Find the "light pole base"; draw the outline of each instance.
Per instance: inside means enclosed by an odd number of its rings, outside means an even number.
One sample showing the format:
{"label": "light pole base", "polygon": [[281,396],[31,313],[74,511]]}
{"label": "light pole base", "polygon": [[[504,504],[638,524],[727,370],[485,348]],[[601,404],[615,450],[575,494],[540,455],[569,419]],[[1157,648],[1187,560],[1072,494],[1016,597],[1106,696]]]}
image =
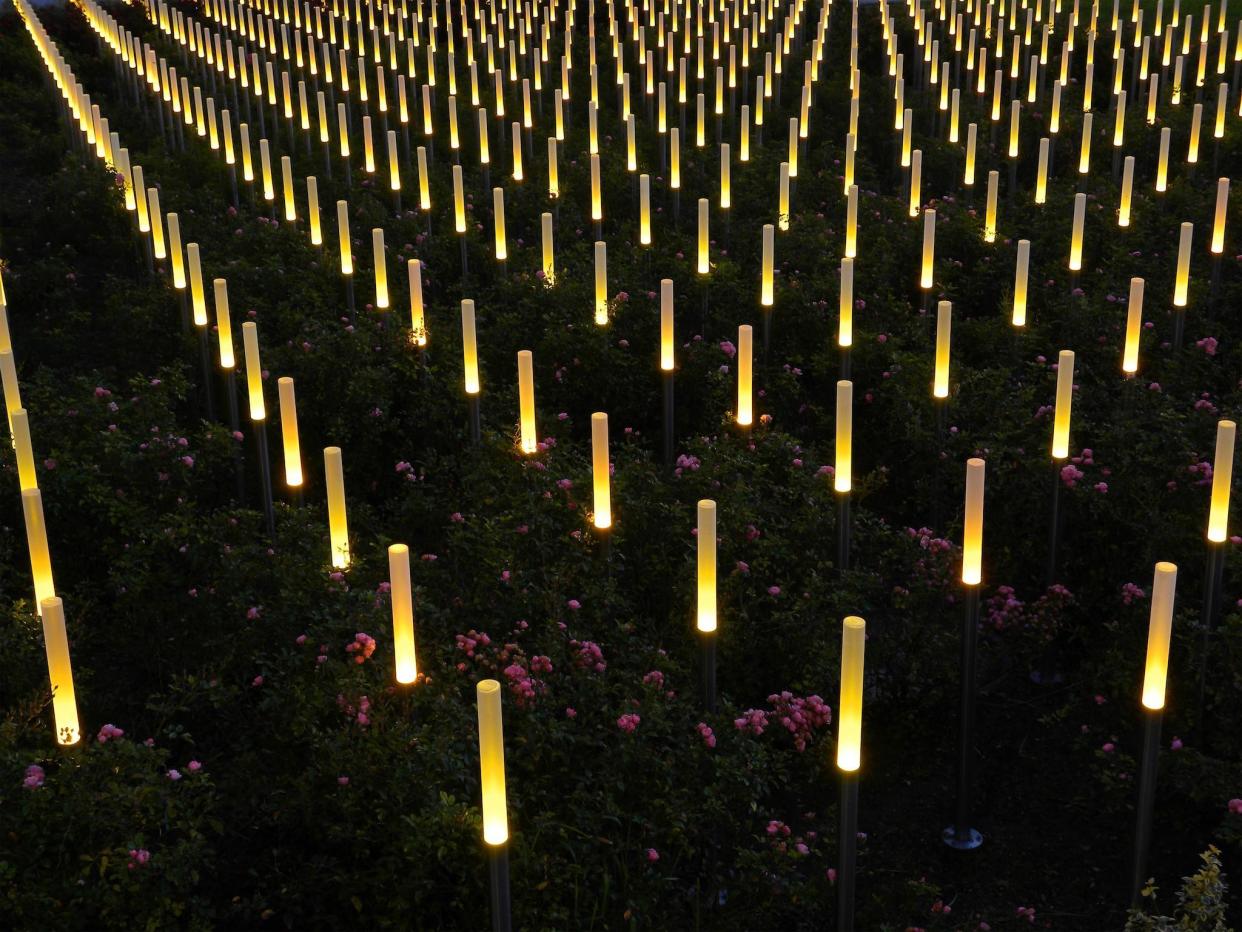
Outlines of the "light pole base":
{"label": "light pole base", "polygon": [[959,831],[956,827],[952,826],[943,829],[942,838],[946,845],[956,850],[973,850],[981,846],[983,842],[983,837],[981,833],[973,828],[967,829],[964,833]]}

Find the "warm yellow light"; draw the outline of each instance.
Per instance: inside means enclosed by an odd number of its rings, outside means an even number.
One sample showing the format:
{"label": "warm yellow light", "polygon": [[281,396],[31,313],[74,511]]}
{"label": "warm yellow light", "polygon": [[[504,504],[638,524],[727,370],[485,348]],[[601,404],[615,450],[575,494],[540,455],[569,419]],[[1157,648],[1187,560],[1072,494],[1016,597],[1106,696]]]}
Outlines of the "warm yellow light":
{"label": "warm yellow light", "polygon": [[736,359],[738,376],[737,385],[737,400],[736,421],[739,426],[749,427],[753,421],[753,334],[751,325],[740,325],[738,333],[738,342]]}
{"label": "warm yellow light", "polygon": [[713,634],[717,629],[717,536],[716,532],[717,516],[717,506],[715,500],[701,499],[697,506],[697,631]]}
{"label": "warm yellow light", "polygon": [[798,175],[798,148],[799,144],[798,127],[798,121],[797,117],[789,117],[788,153],[789,173],[791,178],[796,179]]}
{"label": "warm yellow light", "polygon": [[300,488],[303,483],[303,473],[300,450],[300,442],[297,417],[295,389],[294,379],[286,376],[278,379],[278,391],[284,465],[286,485],[291,488]]}
{"label": "warm yellow light", "polygon": [[507,240],[505,219],[504,190],[500,187],[494,187],[492,192],[493,196],[494,238],[495,259],[502,262],[507,260]]}
{"label": "warm yellow light", "polygon": [[949,374],[952,310],[952,304],[948,301],[939,301],[937,308],[937,316],[933,392],[933,396],[938,399],[948,398],[949,393]]}
{"label": "warm yellow light", "polygon": [[475,319],[475,302],[471,299],[463,299],[461,303],[461,318],[463,342],[464,382],[464,390],[467,395],[477,395],[480,391],[480,386]]}
{"label": "warm yellow light", "polygon": [[288,222],[294,222],[296,218],[296,207],[293,184],[293,174],[290,156],[282,156],[281,161],[282,187],[284,214],[284,219]]}
{"label": "warm yellow light", "polygon": [[790,187],[789,166],[787,162],[780,162],[778,180],[778,227],[783,231],[788,231],[790,223]]}
{"label": "warm yellow light", "polygon": [[972,458],[967,461],[967,468],[965,498],[965,513],[963,533],[962,582],[966,585],[978,585],[981,581],[981,567],[985,474],[985,461],[980,458]]}
{"label": "warm yellow light", "polygon": [[12,417],[14,412],[22,407],[22,402],[20,396],[20,387],[17,376],[15,361],[10,345],[10,349],[0,350],[0,379],[2,379],[6,413],[6,417],[9,423],[10,431],[12,433]]}
{"label": "warm yellow light", "polygon": [[52,596],[41,601],[39,606],[42,617],[57,743],[63,746],[75,745],[80,739],[80,729],[63,605],[61,598]]}
{"label": "warm yellow light", "polygon": [[837,766],[841,771],[852,772],[860,768],[864,661],[866,636],[864,619],[857,616],[849,616],[844,619],[842,629],[841,672],[838,714]]}
{"label": "warm yellow light", "polygon": [[1168,562],[1158,562],[1155,567],[1149,625],[1149,632],[1141,701],[1145,708],[1155,711],[1162,710],[1164,706],[1176,584],[1177,566]]}
{"label": "warm yellow light", "polygon": [[662,370],[671,372],[675,368],[674,349],[674,285],[672,279],[662,279],[660,292],[661,298],[661,346],[660,357]]}
{"label": "warm yellow light", "polygon": [[153,246],[153,259],[161,260],[167,257],[163,220],[160,205],[158,188],[149,187],[146,198],[149,212],[149,222],[151,230]]}
{"label": "warm yellow light", "polygon": [[607,257],[606,244],[598,240],[594,245],[594,276],[595,288],[594,317],[596,325],[603,326],[608,323],[608,312]]}
{"label": "warm yellow light", "polygon": [[722,143],[720,147],[720,189],[719,202],[721,210],[729,210],[731,206],[731,149],[729,143]]}
{"label": "warm yellow light", "polygon": [[167,216],[167,227],[169,246],[169,252],[174,288],[178,290],[184,290],[187,286],[186,268],[182,248],[178,214],[170,212]]}
{"label": "warm yellow light", "polygon": [[455,232],[462,235],[466,232],[466,215],[464,189],[462,169],[461,165],[455,164],[452,171],[452,179],[454,202]]}
{"label": "warm yellow light", "polygon": [[414,684],[418,674],[413,623],[413,601],[408,546],[404,544],[393,544],[388,547],[391,604],[394,638],[395,674],[397,682],[404,685]]}
{"label": "warm yellow light", "polygon": [[1167,190],[1168,176],[1169,153],[1171,140],[1171,130],[1168,126],[1161,128],[1158,156],[1158,162],[1155,186],[1157,193],[1162,193]]}
{"label": "warm yellow light", "polygon": [[1078,169],[1079,174],[1085,176],[1090,173],[1090,163],[1093,113],[1084,113],[1082,124],[1082,131]]}
{"label": "warm yellow light", "polygon": [[263,391],[263,376],[259,352],[256,323],[252,321],[245,321],[242,326],[243,344],[246,366],[249,406],[251,420],[256,422],[264,420],[266,415]]}
{"label": "warm yellow light", "polygon": [[602,192],[600,170],[600,158],[598,154],[593,154],[590,158],[591,208],[591,219],[598,222],[602,220]]}
{"label": "warm yellow light", "polygon": [[553,137],[548,137],[548,190],[550,198],[555,199],[559,197],[559,189],[558,152],[557,139]]}
{"label": "warm yellow light", "polygon": [[555,283],[555,255],[553,233],[553,215],[549,212],[544,212],[541,216],[542,267],[545,283],[550,286]]}
{"label": "warm yellow light", "polygon": [[1133,277],[1130,282],[1130,287],[1127,316],[1126,333],[1122,366],[1123,372],[1129,375],[1136,373],[1138,368],[1138,354],[1142,323],[1142,313],[1145,283],[1143,278]]}
{"label": "warm yellow light", "polygon": [[41,614],[43,601],[56,595],[52,571],[44,512],[40,490],[36,488],[21,490],[21,496],[34,589],[34,598],[36,607]]}
{"label": "warm yellow light", "polygon": [[762,307],[771,307],[774,303],[774,236],[775,230],[773,224],[764,224],[762,228],[761,303]]}
{"label": "warm yellow light", "polygon": [[935,236],[936,213],[935,209],[926,209],[924,213],[922,257],[920,281],[920,287],[925,290],[932,289],[934,274]]}
{"label": "warm yellow light", "polygon": [[854,265],[854,259],[845,256],[841,261],[840,271],[838,346],[846,349],[852,345],[852,334],[853,330],[852,321],[854,305],[853,291]]}
{"label": "warm yellow light", "polygon": [[1054,460],[1062,460],[1069,456],[1069,436],[1073,395],[1073,382],[1075,363],[1075,353],[1069,350],[1063,350],[1059,352],[1051,455]]}
{"label": "warm yellow light", "polygon": [[1179,249],[1177,261],[1173,302],[1174,306],[1180,308],[1187,306],[1190,266],[1190,256],[1193,231],[1193,224],[1188,222],[1182,222],[1180,230]]}
{"label": "warm yellow light", "polygon": [[1080,271],[1082,267],[1083,233],[1085,219],[1086,195],[1080,192],[1075,195],[1069,261],[1069,270],[1074,271]]}
{"label": "warm yellow light", "polygon": [[313,175],[306,178],[308,205],[308,218],[310,241],[313,246],[320,246],[323,242],[323,238],[317,181]]}
{"label": "warm yellow light", "polygon": [[972,188],[975,182],[977,138],[977,124],[973,123],[968,124],[965,165],[963,179],[964,186]]}
{"label": "warm yellow light", "polygon": [[851,184],[847,190],[847,205],[844,256],[850,259],[857,258],[857,237],[859,190],[857,184]]}
{"label": "warm yellow light", "polygon": [[492,678],[478,682],[476,689],[479,737],[482,810],[484,842],[492,846],[504,845],[508,839],[501,691],[501,684]]}
{"label": "warm yellow light", "polygon": [[515,120],[511,125],[511,152],[512,176],[515,182],[522,182],[524,178],[524,172],[522,150],[521,124]]}
{"label": "warm yellow light", "polygon": [[420,210],[428,212],[431,208],[431,204],[426,146],[419,146],[416,151],[419,187],[419,202]]}
{"label": "warm yellow light", "polygon": [[389,130],[387,134],[387,156],[389,168],[389,186],[391,191],[401,191],[401,184],[399,162],[395,130]]}
{"label": "warm yellow light", "polygon": [[1198,162],[1202,117],[1202,104],[1196,103],[1193,108],[1187,157],[1187,163],[1193,165]]}
{"label": "warm yellow light", "polygon": [[1118,218],[1118,226],[1124,228],[1130,226],[1135,160],[1133,156],[1126,156],[1124,160]]}
{"label": "warm yellow light", "polygon": [[1214,255],[1219,256],[1223,253],[1226,216],[1230,186],[1230,179],[1226,177],[1220,177],[1217,183],[1217,193],[1215,207],[1213,229],[1210,247],[1210,252]]}
{"label": "warm yellow light", "polygon": [[1018,240],[1012,319],[1013,326],[1018,327],[1025,326],[1028,297],[1028,291],[1030,240]]}
{"label": "warm yellow light", "polygon": [[707,198],[699,198],[698,203],[698,227],[697,250],[697,263],[696,270],[699,275],[707,275],[710,271],[710,255],[709,246],[710,234],[709,230],[710,204]]}
{"label": "warm yellow light", "polygon": [[835,464],[834,490],[839,493],[849,493],[852,488],[852,429],[853,383],[848,380],[840,380],[836,384]]}
{"label": "warm yellow light", "polygon": [[150,229],[150,224],[146,196],[146,189],[142,165],[135,165],[131,170],[132,181],[134,185],[135,207],[137,216],[139,233],[148,233]]}
{"label": "warm yellow light", "polygon": [[408,259],[407,267],[410,295],[410,339],[413,344],[420,347],[426,347],[428,340],[428,334],[425,319],[421,271],[422,265],[421,261],[417,259]]}
{"label": "warm yellow light", "polygon": [[375,286],[375,308],[382,310],[387,309],[390,305],[387,272],[386,253],[383,228],[377,227],[372,230],[372,240]]}
{"label": "warm yellow light", "polygon": [[235,366],[234,346],[231,331],[231,318],[226,279],[221,278],[213,279],[214,297],[220,366],[225,370],[232,370]]}
{"label": "warm yellow light", "polygon": [[996,242],[996,221],[999,175],[999,171],[989,170],[986,197],[984,235],[984,241],[988,243]]}
{"label": "warm yellow light", "polygon": [[650,192],[650,176],[645,173],[640,175],[640,210],[639,241],[640,245],[649,246],[652,242]]}
{"label": "warm yellow light", "polygon": [[908,204],[908,215],[912,218],[917,217],[921,206],[922,151],[917,149],[912,152],[910,167],[910,180]]}
{"label": "warm yellow light", "polygon": [[324,449],[325,481],[327,496],[330,539],[331,563],[335,569],[344,569],[348,567],[351,559],[349,546],[343,471],[342,455],[339,447],[331,446]]}
{"label": "warm yellow light", "polygon": [[190,276],[190,286],[192,302],[193,321],[196,326],[202,327],[207,325],[207,318],[205,294],[198,243],[191,243],[186,245],[186,252]]}
{"label": "warm yellow light", "polygon": [[609,529],[612,525],[612,516],[610,494],[610,468],[608,442],[608,421],[607,414],[603,412],[594,412],[591,417],[592,451],[592,469],[594,500],[593,523],[597,529]]}
{"label": "warm yellow light", "polygon": [[271,163],[269,142],[265,137],[259,140],[260,153],[261,175],[264,201],[274,204],[275,200],[275,189]]}
{"label": "warm yellow light", "polygon": [[337,209],[337,219],[341,274],[345,276],[351,276],[354,272],[348,213],[348,203],[344,200],[338,200],[336,205]]}
{"label": "warm yellow light", "polygon": [[18,408],[10,413],[10,423],[17,464],[20,491],[38,488],[37,477],[27,411],[23,408]]}
{"label": "warm yellow light", "polygon": [[626,118],[626,165],[627,171],[633,172],[637,170],[636,120],[634,114],[630,113]]}
{"label": "warm yellow light", "polygon": [[1212,486],[1211,501],[1207,534],[1207,539],[1215,543],[1224,543],[1228,536],[1228,518],[1236,433],[1236,423],[1231,420],[1221,420],[1218,424]]}
{"label": "warm yellow light", "polygon": [[536,452],[538,444],[535,415],[533,356],[530,350],[522,350],[517,353],[520,427],[520,448],[523,453],[530,454]]}
{"label": "warm yellow light", "polygon": [[681,186],[680,132],[676,126],[669,129],[670,159],[670,189],[679,190]]}

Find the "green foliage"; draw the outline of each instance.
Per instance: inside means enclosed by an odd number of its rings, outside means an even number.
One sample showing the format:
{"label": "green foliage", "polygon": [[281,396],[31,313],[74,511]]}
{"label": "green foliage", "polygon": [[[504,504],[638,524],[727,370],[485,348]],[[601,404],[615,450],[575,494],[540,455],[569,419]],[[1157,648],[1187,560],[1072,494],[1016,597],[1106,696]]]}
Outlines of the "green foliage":
{"label": "green foliage", "polygon": [[[491,260],[489,205],[467,157],[469,284],[461,282],[445,171],[433,173],[431,217],[393,211],[383,190],[321,183],[327,247],[263,216],[246,191],[234,211],[224,169],[201,145],[169,153],[74,11],[45,10],[47,26],[204,256],[207,276],[228,278],[235,319],[260,323],[277,494],[275,539],[264,535],[251,425],[231,435],[220,373],[201,376],[199,335],[183,325],[163,268],[147,276],[113,177],[67,151],[37,58],[12,14],[0,15],[0,162],[6,169],[0,233],[23,400],[30,413],[59,593],[64,595],[86,741],[69,751],[53,746],[41,629],[32,608],[19,502],[0,497],[0,924],[13,929],[486,928],[489,919],[480,825],[474,686],[484,676],[503,682],[515,914],[532,928],[819,929],[834,909],[837,824],[832,722],[805,723],[812,696],[835,705],[842,615],[868,619],[859,927],[879,929],[1022,928],[1115,929],[1134,787],[1137,711],[1153,559],[1182,563],[1166,728],[1195,739],[1161,754],[1159,836],[1153,861],[1161,875],[1215,838],[1177,920],[1130,919],[1133,929],[1212,928],[1230,906],[1219,865],[1242,855],[1242,817],[1225,812],[1242,756],[1242,611],[1229,606],[1206,651],[1197,611],[1206,475],[1216,418],[1242,405],[1238,270],[1226,260],[1218,311],[1207,317],[1207,273],[1196,258],[1189,336],[1220,338],[1215,350],[1165,351],[1175,223],[1210,217],[1211,191],[1179,173],[1161,201],[1142,177],[1131,229],[1114,227],[1115,184],[1092,177],[1083,294],[1071,295],[1063,255],[1075,178],[1054,175],[1045,208],[1020,194],[1002,204],[998,242],[983,243],[977,191],[959,190],[960,152],[915,127],[939,220],[936,288],[954,301],[952,392],[940,426],[931,398],[930,322],[913,279],[920,225],[907,222],[890,149],[878,27],[863,7],[859,241],[853,369],[856,389],[852,572],[836,567],[834,465],[835,306],[841,242],[844,73],[827,68],[789,229],[777,238],[777,294],[767,354],[756,339],[757,424],[744,436],[732,425],[738,324],[765,325],[758,307],[758,223],[771,219],[780,146],[756,147],[751,165],[735,163],[733,219],[715,229],[710,284],[695,276],[691,197],[712,187],[715,155],[686,150],[680,226],[663,179],[654,171],[657,248],[637,249],[631,173],[604,159],[611,302],[608,328],[595,328],[584,111],[574,111],[561,159],[562,200],[549,206],[538,176],[507,188],[511,257],[505,270]],[[958,693],[961,462],[974,454],[988,458],[985,580],[980,634],[979,813],[988,842],[968,863],[938,843],[950,806]],[[694,502],[719,503],[719,712],[703,712],[694,606]],[[410,545],[421,680],[413,689],[394,687],[386,545]],[[657,288],[667,276],[677,292],[676,468],[661,463]],[[343,448],[353,562],[343,574],[328,567],[320,448]],[[307,487],[300,502],[284,488],[271,381],[295,376]],[[607,542],[591,529],[589,416],[610,412],[615,525]],[[478,302],[484,443],[467,444],[458,305],[463,296]],[[1057,349],[1077,350],[1072,463],[1053,465],[1046,456]],[[534,351],[541,450],[523,458],[514,447],[515,349]],[[1149,282],[1141,378],[1120,379],[1120,329],[1131,276]],[[334,196],[349,197],[358,311],[349,319],[332,238]],[[430,347],[414,351],[404,328],[404,260],[423,261]],[[1016,238],[1032,240],[1031,317],[1024,333],[1008,323]],[[1045,585],[1048,498],[1058,481],[1067,520],[1060,586]],[[374,226],[386,229],[394,311],[368,308]],[[537,216],[557,211],[557,284],[540,282]],[[1161,127],[1131,127],[1132,150],[1150,163]],[[134,7],[113,11],[135,33],[169,51]],[[835,11],[827,56],[845,58],[848,31]],[[318,153],[292,152],[297,177],[320,171]],[[15,485],[14,453],[0,442],[0,480]],[[1192,687],[1203,662],[1210,669],[1201,717]],[[604,105],[605,145],[615,148],[623,130]],[[1023,151],[1036,146],[1038,121],[1023,114]],[[1242,156],[1234,133],[1222,143],[1222,166]],[[214,387],[217,419],[205,418],[206,385]],[[1079,114],[1066,113],[1063,138],[1077,136]],[[1182,139],[1189,113],[1168,117]]]}
{"label": "green foliage", "polygon": [[[1151,915],[1139,910],[1132,910],[1126,923],[1126,932],[1226,932],[1230,928],[1226,921],[1225,898],[1227,886],[1221,866],[1220,851],[1213,845],[1200,855],[1203,865],[1195,874],[1184,878],[1177,895],[1178,905],[1174,916]],[[1154,884],[1150,884],[1141,891],[1144,899],[1150,901],[1151,908],[1155,909],[1157,890]]]}

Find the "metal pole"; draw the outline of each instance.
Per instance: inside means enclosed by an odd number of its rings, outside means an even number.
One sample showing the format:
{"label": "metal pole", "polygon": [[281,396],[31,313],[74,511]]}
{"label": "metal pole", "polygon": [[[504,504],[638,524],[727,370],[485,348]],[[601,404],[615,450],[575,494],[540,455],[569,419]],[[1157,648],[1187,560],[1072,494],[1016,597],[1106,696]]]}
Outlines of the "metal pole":
{"label": "metal pole", "polygon": [[717,706],[716,662],[716,636],[714,632],[702,634],[701,647],[704,699],[705,709],[708,713],[715,713]]}
{"label": "metal pole", "polygon": [[1154,802],[1163,711],[1144,708],[1144,741],[1139,782],[1139,798],[1137,806],[1135,844],[1134,848],[1130,908],[1135,908],[1139,905],[1143,886],[1147,878],[1147,861],[1151,843]]}
{"label": "metal pole", "polygon": [[855,925],[854,915],[856,870],[858,805],[858,771],[841,772],[840,781],[839,843],[837,889],[837,932],[853,932]]}
{"label": "metal pole", "polygon": [[983,840],[982,835],[971,826],[975,718],[976,710],[976,653],[979,612],[979,586],[967,586],[961,645],[960,677],[959,755],[957,779],[957,796],[954,823],[944,830],[942,837],[946,845],[959,850],[971,850],[980,846]]}
{"label": "metal pole", "polygon": [[212,422],[216,419],[209,345],[207,327],[198,327],[199,337],[202,381],[204,392],[204,399],[207,419]]}
{"label": "metal pole", "polygon": [[1060,465],[1058,461],[1053,460],[1053,483],[1051,501],[1051,513],[1049,531],[1049,543],[1048,560],[1046,574],[1046,585],[1050,587],[1056,582],[1059,546],[1061,534],[1061,511],[1060,504],[1061,490]]}
{"label": "metal pole", "polygon": [[850,493],[838,493],[837,526],[837,563],[838,571],[843,573],[849,569],[851,536]]}
{"label": "metal pole", "polygon": [[1207,557],[1204,584],[1204,597],[1201,616],[1201,652],[1198,675],[1195,724],[1199,732],[1200,745],[1204,743],[1203,738],[1205,711],[1205,695],[1212,634],[1220,609],[1220,596],[1223,577],[1225,551],[1223,543],[1208,541],[1207,546]]}
{"label": "metal pole", "polygon": [[663,426],[663,450],[665,465],[670,467],[674,460],[674,445],[675,408],[674,395],[675,379],[673,370],[666,370],[662,372],[664,421]]}
{"label": "metal pole", "polygon": [[488,855],[490,870],[490,881],[492,924],[493,932],[512,932],[508,842],[497,845],[489,846]]}
{"label": "metal pole", "polygon": [[481,426],[480,403],[478,393],[468,396],[470,434],[471,443],[476,446],[481,443]]}
{"label": "metal pole", "polygon": [[242,449],[238,442],[239,426],[239,408],[237,399],[236,380],[236,368],[229,368],[226,373],[226,385],[229,421],[231,434],[232,454],[234,465],[237,501],[241,505],[245,500],[245,487],[244,464]]}
{"label": "metal pole", "polygon": [[266,420],[254,420],[252,424],[257,443],[261,482],[266,525],[269,537],[274,541],[275,535],[275,524],[273,494]]}

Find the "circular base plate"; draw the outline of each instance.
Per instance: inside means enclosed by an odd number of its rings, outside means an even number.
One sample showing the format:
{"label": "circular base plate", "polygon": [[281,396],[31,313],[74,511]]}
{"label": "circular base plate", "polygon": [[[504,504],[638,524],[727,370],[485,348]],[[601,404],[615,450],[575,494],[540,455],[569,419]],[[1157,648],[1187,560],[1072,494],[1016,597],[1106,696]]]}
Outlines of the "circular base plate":
{"label": "circular base plate", "polygon": [[943,830],[942,837],[945,844],[952,848],[959,850],[972,850],[978,848],[983,842],[983,837],[980,832],[972,828],[964,834],[959,834],[954,825]]}

